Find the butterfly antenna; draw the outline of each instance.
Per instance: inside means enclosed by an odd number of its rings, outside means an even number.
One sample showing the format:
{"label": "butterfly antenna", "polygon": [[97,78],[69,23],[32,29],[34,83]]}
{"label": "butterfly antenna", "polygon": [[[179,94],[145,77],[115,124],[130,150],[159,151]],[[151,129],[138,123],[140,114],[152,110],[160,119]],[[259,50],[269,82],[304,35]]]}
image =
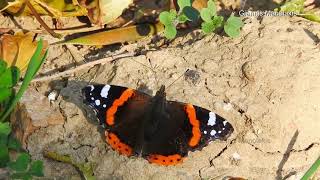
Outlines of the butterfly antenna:
{"label": "butterfly antenna", "polygon": [[149,67],[153,73],[156,81],[156,84],[159,88],[159,81],[156,75],[156,71],[155,73],[154,68],[157,68],[155,67],[157,66],[153,67],[150,59],[148,59],[149,65],[150,63],[151,68]]}
{"label": "butterfly antenna", "polygon": [[151,62],[149,58],[148,57],[148,61],[150,65],[150,67],[144,64],[133,59],[130,59],[133,61],[151,70],[154,75],[156,82],[157,86],[159,86],[159,81],[156,75],[156,73],[154,69],[154,68],[157,66],[153,67]]}
{"label": "butterfly antenna", "polygon": [[189,70],[188,68],[186,71],[177,78],[167,86],[167,89],[169,89],[174,83],[180,79],[181,79],[181,77],[185,75]]}

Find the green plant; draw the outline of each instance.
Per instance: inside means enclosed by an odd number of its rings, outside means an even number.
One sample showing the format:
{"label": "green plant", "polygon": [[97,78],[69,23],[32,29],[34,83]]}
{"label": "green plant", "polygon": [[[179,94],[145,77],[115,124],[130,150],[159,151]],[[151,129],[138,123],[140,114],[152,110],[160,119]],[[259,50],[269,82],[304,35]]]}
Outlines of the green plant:
{"label": "green plant", "polygon": [[171,39],[175,38],[177,32],[176,28],[178,24],[187,22],[188,21],[196,21],[199,17],[199,13],[196,9],[192,7],[192,0],[178,0],[177,2],[179,7],[179,11],[177,12],[176,10],[164,11],[160,13],[159,18],[160,21],[165,27],[164,33],[166,38]]}
{"label": "green plant", "polygon": [[29,84],[44,61],[47,54],[47,50],[44,55],[41,54],[43,46],[42,40],[39,40],[37,48],[30,61],[23,81],[21,86],[16,94],[14,92],[14,87],[17,83],[20,77],[19,69],[15,67],[8,67],[4,60],[0,60],[0,122],[4,122],[11,112],[27,88]]}
{"label": "green plant", "polygon": [[312,179],[312,177],[316,171],[317,171],[320,166],[320,157],[319,157],[310,168],[304,175],[301,179],[302,180],[307,180]]}
{"label": "green plant", "polygon": [[234,38],[238,37],[240,34],[240,28],[244,25],[240,18],[236,17],[232,14],[227,20],[228,21],[224,21],[224,17],[217,15],[217,12],[216,7],[214,1],[210,0],[209,0],[207,4],[207,8],[205,8],[201,9],[200,14],[201,18],[204,22],[201,24],[203,32],[207,34],[210,33],[223,26],[226,34],[231,37]]}
{"label": "green plant", "polygon": [[217,15],[217,11],[214,0],[209,0],[207,4],[207,8],[200,9],[200,13],[192,7],[192,0],[178,0],[178,5],[180,9],[178,13],[174,10],[167,11],[161,12],[159,17],[160,21],[165,27],[165,37],[169,39],[174,39],[177,33],[176,27],[180,23],[184,23],[188,21],[196,21],[199,17],[199,13],[203,22],[201,26],[202,31],[206,34],[210,33],[223,26],[226,33],[229,37],[235,38],[240,35],[240,28],[244,25],[240,18],[233,15],[233,13],[225,22],[223,16]]}
{"label": "green plant", "polygon": [[[4,122],[8,117],[15,106],[25,91],[46,57],[47,51],[42,56],[43,43],[41,39],[38,44],[35,52],[31,58],[26,72],[22,84],[17,93],[15,93],[15,88],[20,77],[20,70],[16,67],[7,67],[7,63],[0,59],[0,168],[7,168],[9,171],[11,179],[20,179],[27,180],[32,179],[33,176],[43,176],[43,161],[31,161],[30,155],[26,153],[22,150],[20,142],[10,134],[11,130],[9,122]],[[17,157],[15,161],[13,161],[9,153],[14,151],[18,152],[13,154],[17,154]]]}
{"label": "green plant", "polygon": [[[4,123],[0,122],[0,168],[4,168],[7,167],[10,171],[10,178],[13,179],[20,179],[27,180],[32,179],[33,175],[39,177],[43,176],[43,162],[38,160],[34,161],[31,161],[30,155],[24,152],[22,152],[21,145],[17,139],[15,139],[11,134],[10,136],[11,129],[9,123],[7,122]],[[10,153],[9,152],[10,150],[22,153],[18,153],[18,156],[15,161],[12,161],[10,157]]]}
{"label": "green plant", "polygon": [[305,0],[287,0],[285,3],[278,8],[275,9],[275,11],[280,12],[286,12],[290,13],[294,12],[295,14],[296,15],[302,17],[311,21],[318,22],[320,22],[320,16],[316,14],[313,10],[308,10],[306,11],[304,7]]}

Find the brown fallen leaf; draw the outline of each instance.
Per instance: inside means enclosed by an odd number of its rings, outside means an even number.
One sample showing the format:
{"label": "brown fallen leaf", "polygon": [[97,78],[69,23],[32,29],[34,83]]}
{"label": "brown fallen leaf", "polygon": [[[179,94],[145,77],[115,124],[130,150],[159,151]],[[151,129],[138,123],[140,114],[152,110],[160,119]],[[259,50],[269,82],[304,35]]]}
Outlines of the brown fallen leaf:
{"label": "brown fallen leaf", "polygon": [[93,0],[90,4],[86,6],[86,7],[88,11],[88,16],[90,20],[93,24],[102,25],[107,24],[117,19],[122,14],[125,9],[129,7],[129,5],[133,3],[133,0]]}
{"label": "brown fallen leaf", "polygon": [[125,27],[123,28],[119,28],[112,30],[106,31],[88,35],[73,39],[62,42],[60,43],[65,44],[72,44],[91,45],[99,46],[102,45],[108,45],[116,43],[131,42],[148,36],[157,34],[158,32],[162,32],[164,28],[162,24],[158,23],[159,24],[143,24]]}
{"label": "brown fallen leaf", "polygon": [[[77,0],[68,1],[60,0],[28,0],[28,1],[40,15],[48,15],[55,18],[64,17],[82,16],[87,14],[87,10],[79,4]],[[0,6],[0,12],[5,11],[13,15],[32,16],[33,14],[30,9],[26,7],[25,0],[17,0],[13,1],[9,0],[2,0],[4,5]]]}
{"label": "brown fallen leaf", "polygon": [[[35,41],[34,40],[34,34],[30,32],[25,34],[21,33],[23,32],[19,32],[14,35],[6,34],[2,35],[0,39],[0,59],[3,59],[6,63],[7,61],[8,66],[15,66],[19,68],[21,72],[25,71],[33,54],[35,51],[37,46],[37,42]],[[46,48],[47,50],[48,45],[47,41],[44,41],[43,55],[45,51]]]}

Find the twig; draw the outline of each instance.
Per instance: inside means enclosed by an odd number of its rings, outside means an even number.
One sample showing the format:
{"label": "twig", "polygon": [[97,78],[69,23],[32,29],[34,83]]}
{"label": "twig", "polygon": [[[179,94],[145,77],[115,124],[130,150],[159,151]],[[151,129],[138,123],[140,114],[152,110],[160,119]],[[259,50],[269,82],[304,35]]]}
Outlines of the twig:
{"label": "twig", "polygon": [[54,37],[57,38],[61,38],[61,35],[56,33],[51,29],[48,26],[42,19],[40,16],[29,1],[28,0],[26,1],[25,2],[27,6],[31,11],[40,24],[44,27],[44,29]]}
{"label": "twig", "polygon": [[128,53],[121,53],[117,55],[109,57],[86,63],[78,66],[72,69],[67,70],[62,72],[47,76],[43,77],[36,78],[31,81],[32,82],[41,82],[50,80],[62,77],[67,76],[71,74],[86,68],[92,67],[98,64],[105,64],[113,61],[117,59],[120,59],[128,57],[131,57],[135,54],[132,52]]}
{"label": "twig", "polygon": [[[54,31],[57,33],[65,35],[77,33],[88,32],[92,31],[99,30],[102,28],[100,27],[88,27],[84,25],[81,25],[83,26],[79,26],[65,29],[55,29]],[[24,30],[22,31],[27,31],[35,33],[43,33],[41,34],[49,33],[45,30],[37,29],[30,29],[14,28],[0,27],[0,31],[7,32],[11,30],[15,31],[19,31]]]}

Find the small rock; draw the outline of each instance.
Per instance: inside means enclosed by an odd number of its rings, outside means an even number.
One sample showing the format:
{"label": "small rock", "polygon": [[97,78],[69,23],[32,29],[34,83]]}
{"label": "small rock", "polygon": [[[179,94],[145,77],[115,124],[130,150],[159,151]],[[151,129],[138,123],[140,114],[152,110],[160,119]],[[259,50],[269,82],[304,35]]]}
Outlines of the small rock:
{"label": "small rock", "polygon": [[238,166],[240,165],[240,161],[241,159],[240,155],[236,152],[232,154],[231,160],[231,164]]}
{"label": "small rock", "polygon": [[47,97],[41,94],[33,89],[28,89],[23,96],[17,106],[11,117],[11,122],[13,126],[13,131],[17,138],[21,141],[24,146],[26,145],[26,141],[29,135],[30,135],[36,130],[43,127],[47,127],[51,125],[60,125],[64,123],[64,118],[58,109],[50,107],[50,103],[47,99]]}
{"label": "small rock", "polygon": [[58,92],[55,90],[54,90],[48,94],[48,98],[49,102],[52,102],[56,100],[58,96]]}
{"label": "small rock", "polygon": [[255,77],[255,71],[254,73],[253,67],[251,62],[248,61],[246,62],[242,65],[242,72],[243,74],[248,80],[253,81],[255,80],[254,75]]}
{"label": "small rock", "polygon": [[223,108],[225,111],[230,111],[233,107],[231,103],[224,103]]}
{"label": "small rock", "polygon": [[240,160],[241,159],[240,155],[236,152],[234,154],[233,152],[232,158],[235,160]]}
{"label": "small rock", "polygon": [[192,70],[188,70],[184,73],[185,79],[185,80],[189,80],[190,81],[195,85],[199,83],[200,77],[200,73],[198,71]]}

